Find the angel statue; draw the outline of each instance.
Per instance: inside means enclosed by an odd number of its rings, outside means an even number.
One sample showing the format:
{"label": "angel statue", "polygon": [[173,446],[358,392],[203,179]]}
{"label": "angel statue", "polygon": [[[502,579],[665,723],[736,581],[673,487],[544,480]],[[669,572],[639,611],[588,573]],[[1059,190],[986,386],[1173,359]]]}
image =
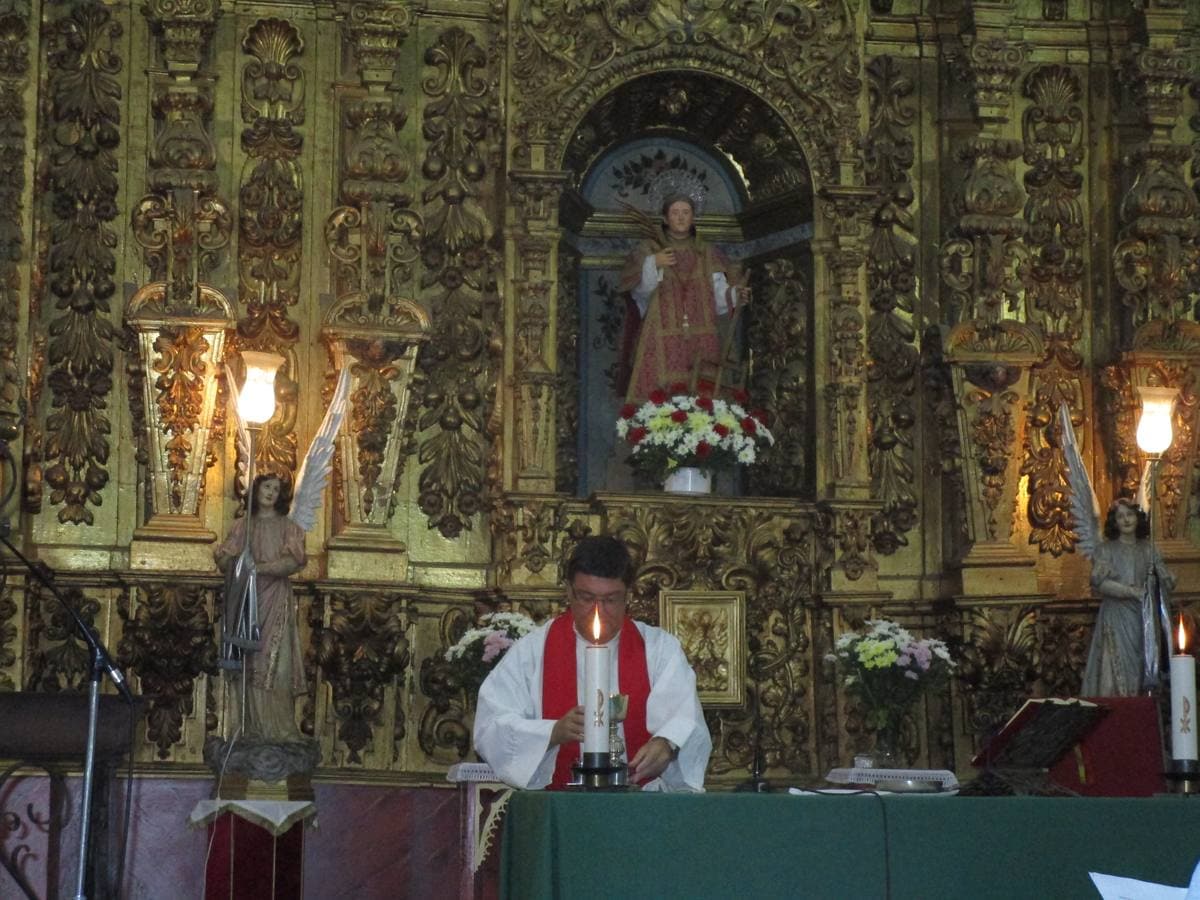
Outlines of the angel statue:
{"label": "angel statue", "polygon": [[1059,422],[1071,496],[1071,510],[1079,532],[1079,550],[1092,561],[1091,583],[1101,600],[1083,679],[1083,696],[1130,696],[1153,690],[1159,683],[1161,649],[1170,645],[1170,628],[1166,601],[1176,579],[1167,569],[1150,539],[1150,522],[1146,510],[1148,464],[1137,501],[1121,497],[1111,503],[1101,531],[1099,506],[1075,439],[1068,406],[1064,403],[1059,408]]}
{"label": "angel statue", "polygon": [[[740,266],[726,259],[720,250],[698,237],[694,225],[702,195],[697,186],[689,192],[687,184],[680,184],[681,191],[667,193],[662,201],[660,221],[626,204],[646,237],[627,258],[619,283],[620,291],[629,293],[633,301],[628,308],[618,367],[617,389],[629,404],[644,402],[652,391],[678,383],[691,384],[697,363],[708,364],[719,373],[731,349],[729,341],[722,342],[717,319],[734,313],[750,299]],[[734,329],[731,322],[724,330],[732,341]]]}
{"label": "angel statue", "polygon": [[238,519],[224,541],[213,551],[217,566],[226,576],[225,585],[221,667],[241,672],[241,704],[239,724],[231,745],[241,739],[250,743],[278,745],[305,741],[295,721],[295,698],[307,691],[299,632],[298,613],[289,577],[306,565],[305,533],[313,526],[329,476],[337,433],[345,416],[350,384],[349,369],[342,369],[327,413],[302,462],[293,493],[287,479],[272,471],[256,475],[246,492],[247,467],[241,461],[253,464],[250,433],[237,412],[237,387],[230,378],[231,415],[236,424],[239,459],[238,482],[248,500],[248,514]]}

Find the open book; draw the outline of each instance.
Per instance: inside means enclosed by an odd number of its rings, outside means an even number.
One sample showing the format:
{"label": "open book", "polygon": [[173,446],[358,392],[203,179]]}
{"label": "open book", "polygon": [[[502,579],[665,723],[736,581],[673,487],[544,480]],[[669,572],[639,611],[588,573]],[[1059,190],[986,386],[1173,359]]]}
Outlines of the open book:
{"label": "open book", "polygon": [[1086,700],[1057,698],[1036,698],[1027,700],[971,761],[974,766],[988,769],[1048,770],[1065,754],[1088,734],[1108,712],[1106,707]]}

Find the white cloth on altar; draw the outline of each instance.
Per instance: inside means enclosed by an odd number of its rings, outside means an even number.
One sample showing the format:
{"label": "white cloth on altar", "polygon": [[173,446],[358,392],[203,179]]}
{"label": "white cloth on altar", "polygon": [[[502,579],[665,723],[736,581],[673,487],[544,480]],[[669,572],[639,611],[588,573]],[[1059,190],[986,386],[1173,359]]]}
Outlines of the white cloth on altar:
{"label": "white cloth on altar", "polygon": [[[542,679],[545,642],[550,625],[550,620],[514,644],[488,676],[480,689],[474,724],[474,746],[503,782],[518,788],[543,788],[552,781],[558,747],[548,747],[555,720],[542,718]],[[678,758],[671,762],[661,776],[645,785],[644,790],[701,791],[712,744],[696,691],[695,676],[677,638],[660,628],[634,622],[645,642],[650,688],[646,711],[647,729],[652,737],[663,737],[680,748]],[[583,703],[584,648],[590,643],[576,633],[577,695]],[[619,683],[619,636],[609,643],[613,655],[611,691],[615,692]]]}
{"label": "white cloth on altar", "polygon": [[208,824],[225,812],[229,812],[278,836],[289,830],[296,823],[314,816],[318,810],[314,801],[256,800],[220,798],[199,800],[189,817],[189,823],[193,828]]}

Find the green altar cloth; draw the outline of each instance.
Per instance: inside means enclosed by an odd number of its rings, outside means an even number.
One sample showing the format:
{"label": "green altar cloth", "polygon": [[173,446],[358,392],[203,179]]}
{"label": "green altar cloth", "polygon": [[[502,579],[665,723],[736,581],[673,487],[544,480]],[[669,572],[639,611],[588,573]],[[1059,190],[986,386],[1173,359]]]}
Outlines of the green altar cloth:
{"label": "green altar cloth", "polygon": [[805,898],[931,900],[938,898],[1098,899],[1087,872],[1094,871],[1185,887],[1200,853],[1200,799],[964,798],[949,796],[813,796],[729,794],[585,794],[519,791],[510,799],[504,825],[501,862],[501,896],[511,898]]}

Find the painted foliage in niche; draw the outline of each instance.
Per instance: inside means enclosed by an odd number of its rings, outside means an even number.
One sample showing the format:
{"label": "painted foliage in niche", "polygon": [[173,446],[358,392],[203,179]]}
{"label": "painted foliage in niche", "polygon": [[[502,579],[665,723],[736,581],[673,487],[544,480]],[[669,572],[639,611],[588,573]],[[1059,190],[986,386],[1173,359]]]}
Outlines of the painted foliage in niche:
{"label": "painted foliage in niche", "polygon": [[449,539],[472,527],[472,518],[482,509],[487,447],[485,428],[493,399],[490,386],[495,373],[490,344],[495,308],[493,225],[483,205],[485,180],[489,176],[487,138],[493,125],[493,88],[488,76],[489,58],[472,35],[458,27],[445,30],[424,55],[429,72],[420,84],[426,97],[422,131],[427,144],[421,171],[428,182],[422,193],[426,230],[422,244],[422,289],[428,292],[434,325],[429,345],[422,349],[418,364],[425,383],[418,417],[419,507],[441,534]]}
{"label": "painted foliage in niche", "polygon": [[[747,328],[747,346],[754,348],[755,362],[750,389],[754,401],[771,411],[774,421],[786,423],[810,422],[811,413],[809,373],[811,362],[810,346],[811,280],[807,260],[780,258],[766,262],[753,285],[754,295]],[[750,493],[771,496],[809,496],[812,490],[811,432],[803,427],[775,428],[776,443],[759,463],[746,469]]]}
{"label": "painted foliage in niche", "polygon": [[115,45],[123,30],[103,4],[86,2],[66,8],[48,27],[48,102],[44,134],[48,153],[43,177],[49,188],[43,216],[49,225],[49,244],[45,252],[46,285],[55,309],[46,325],[51,410],[45,418],[43,455],[51,505],[59,506],[58,521],[72,524],[94,525],[92,506],[99,506],[108,480],[109,433],[108,398],[113,385],[114,333],[108,317],[114,291],[116,231],[109,225],[117,216],[117,149],[120,142],[121,61]]}
{"label": "painted foliage in niche", "polygon": [[874,522],[873,539],[877,550],[890,553],[909,543],[906,535],[917,523],[915,438],[920,355],[915,345],[917,334],[917,251],[916,224],[911,208],[916,199],[910,176],[915,152],[912,130],[916,115],[911,99],[915,85],[894,58],[886,56],[873,59],[867,67],[871,115],[865,151],[867,183],[879,189],[881,198],[873,211],[867,258],[867,282],[871,310],[867,325],[867,347],[874,364],[868,371],[869,460],[873,495],[884,503]]}
{"label": "painted foliage in niche", "polygon": [[1024,159],[1029,168],[1024,177],[1027,195],[1024,214],[1029,228],[1026,240],[1030,253],[1022,272],[1030,321],[1040,324],[1046,341],[1046,360],[1035,366],[1022,475],[1029,476],[1027,513],[1032,529],[1029,541],[1054,556],[1073,550],[1078,536],[1071,524],[1063,456],[1051,433],[1058,406],[1065,402],[1082,417],[1084,391],[1081,379],[1083,359],[1078,347],[1083,335],[1084,215],[1082,204],[1083,116],[1079,79],[1066,67],[1048,66],[1036,69],[1025,79],[1023,92],[1031,101],[1023,116]]}
{"label": "painted foliage in niche", "polygon": [[247,126],[240,135],[246,157],[239,189],[239,298],[246,312],[230,341],[229,353],[249,349],[279,352],[287,359],[276,380],[277,411],[262,431],[256,451],[263,467],[288,472],[295,471],[297,438],[294,431],[298,408],[293,349],[299,338],[299,324],[290,317],[290,308],[299,302],[303,227],[304,182],[299,163],[304,137],[295,129],[304,122],[305,83],[303,70],[295,60],[304,50],[304,41],[294,25],[282,19],[259,19],[247,32],[241,44],[242,53],[251,58],[243,63],[241,78],[241,118]]}
{"label": "painted foliage in niche", "polygon": [[579,256],[564,249],[560,246],[558,270],[556,339],[557,343],[556,426],[556,490],[569,494],[575,491],[579,476],[579,464],[577,440],[580,408],[578,379],[576,371],[579,357],[580,310],[574,296],[580,275]]}

